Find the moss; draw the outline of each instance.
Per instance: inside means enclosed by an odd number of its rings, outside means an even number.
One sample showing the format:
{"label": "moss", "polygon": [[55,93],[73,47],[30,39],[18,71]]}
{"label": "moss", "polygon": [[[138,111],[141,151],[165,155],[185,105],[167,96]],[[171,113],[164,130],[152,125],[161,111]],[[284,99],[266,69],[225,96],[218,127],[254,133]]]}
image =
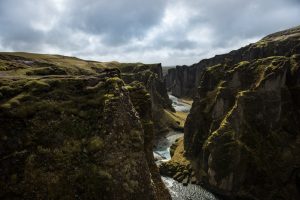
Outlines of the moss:
{"label": "moss", "polygon": [[31,91],[32,92],[46,92],[50,89],[50,85],[47,83],[43,81],[39,80],[34,80],[30,81],[25,84],[25,88]]}
{"label": "moss", "polygon": [[15,93],[15,89],[8,85],[4,86],[1,86],[0,89],[1,93],[6,96],[10,96]]}
{"label": "moss", "polygon": [[97,92],[105,87],[105,83],[101,81],[94,86],[90,86],[86,87],[86,90],[89,92]]}
{"label": "moss", "polygon": [[212,91],[208,91],[206,94],[205,99],[204,97],[202,101],[204,101],[206,105],[204,111],[205,112],[207,113],[210,112],[216,102],[217,98],[217,97],[223,92],[221,91],[225,89],[224,85],[226,84],[226,81],[220,81],[217,85]]}
{"label": "moss", "polygon": [[223,66],[220,64],[218,64],[210,67],[209,67],[205,70],[209,71],[207,72],[217,70],[219,68]]}
{"label": "moss", "polygon": [[227,71],[230,73],[232,73],[238,70],[243,70],[243,69],[248,67],[250,64],[250,62],[248,61],[242,61],[240,62],[233,67],[233,69]]}
{"label": "moss", "polygon": [[82,151],[82,147],[83,145],[81,140],[65,140],[62,148],[62,151],[70,153],[80,153]]}
{"label": "moss", "polygon": [[126,85],[124,88],[129,91],[135,90],[133,89],[135,88],[129,85]]}
{"label": "moss", "polygon": [[25,101],[29,98],[31,97],[26,93],[22,93],[12,98],[1,105],[0,104],[0,108],[7,109],[15,108],[16,107],[20,105],[21,103],[21,102]]}
{"label": "moss", "polygon": [[166,118],[165,120],[168,125],[168,126],[172,127],[176,129],[176,128],[181,129],[179,128],[183,129],[188,113],[184,112],[180,112],[178,111],[174,113],[175,112],[171,112],[165,109]]}
{"label": "moss", "polygon": [[143,147],[142,143],[143,145],[143,141],[141,135],[142,134],[140,130],[131,130],[130,133],[130,138],[132,142],[132,145],[136,148],[141,148]]}
{"label": "moss", "polygon": [[104,146],[104,142],[103,141],[100,137],[96,136],[94,137],[92,137],[89,141],[87,145],[87,148],[88,152],[94,153],[102,150]]}
{"label": "moss", "polygon": [[117,67],[121,70],[122,73],[136,73],[140,71],[144,71],[149,69],[149,66],[147,65],[145,65],[141,63],[119,63],[121,64]]}
{"label": "moss", "polygon": [[0,107],[1,109],[8,110],[12,108],[12,105],[9,103],[4,103],[6,104],[2,104]]}
{"label": "moss", "polygon": [[108,100],[114,98],[115,95],[113,94],[106,94],[105,93],[104,98]]}
{"label": "moss", "polygon": [[255,43],[255,46],[258,48],[263,48],[268,46],[268,42],[265,40],[260,40],[259,42]]}
{"label": "moss", "polygon": [[300,67],[298,63],[300,62],[300,55],[293,55],[291,58],[291,70],[292,74],[294,74],[298,71],[299,67]]}
{"label": "moss", "polygon": [[[8,66],[0,66],[0,71],[5,71],[9,70]],[[0,64],[1,64],[1,63],[0,62]]]}
{"label": "moss", "polygon": [[109,78],[105,81],[110,84],[119,83],[124,84],[123,80],[118,77],[111,77],[113,78]]}
{"label": "moss", "polygon": [[112,176],[108,171],[102,170],[98,170],[97,173],[98,174],[100,179],[105,180],[112,180]]}

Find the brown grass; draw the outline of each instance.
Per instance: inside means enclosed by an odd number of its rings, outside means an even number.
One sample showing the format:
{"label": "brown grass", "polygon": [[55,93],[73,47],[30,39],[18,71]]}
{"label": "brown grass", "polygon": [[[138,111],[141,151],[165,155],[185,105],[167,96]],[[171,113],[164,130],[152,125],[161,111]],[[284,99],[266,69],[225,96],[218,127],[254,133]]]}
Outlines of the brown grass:
{"label": "brown grass", "polygon": [[185,122],[187,117],[188,113],[180,112],[173,112],[166,110],[165,111],[166,115],[168,116],[177,122],[181,123],[178,125],[183,128]]}

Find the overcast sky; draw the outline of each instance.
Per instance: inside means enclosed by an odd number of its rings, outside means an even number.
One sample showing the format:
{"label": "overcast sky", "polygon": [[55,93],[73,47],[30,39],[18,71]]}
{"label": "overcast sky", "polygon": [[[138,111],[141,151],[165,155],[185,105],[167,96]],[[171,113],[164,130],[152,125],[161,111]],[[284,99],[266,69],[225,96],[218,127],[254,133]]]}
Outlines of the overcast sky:
{"label": "overcast sky", "polygon": [[270,33],[295,26],[300,25],[300,0],[0,0],[0,51],[19,51],[71,55],[86,59],[91,59],[101,61],[110,61],[155,63],[160,62],[165,66],[171,65],[192,64],[204,58],[208,58],[218,54],[227,52],[253,42]]}

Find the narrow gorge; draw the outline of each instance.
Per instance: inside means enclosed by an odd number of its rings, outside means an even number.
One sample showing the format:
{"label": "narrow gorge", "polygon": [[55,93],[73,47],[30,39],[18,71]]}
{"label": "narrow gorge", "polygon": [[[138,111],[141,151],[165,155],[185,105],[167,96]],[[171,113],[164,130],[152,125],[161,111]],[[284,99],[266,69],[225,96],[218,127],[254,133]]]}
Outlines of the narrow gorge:
{"label": "narrow gorge", "polygon": [[162,172],[177,179],[179,174],[184,174],[187,162],[191,164],[197,181],[201,182],[204,187],[227,198],[236,199],[299,199],[300,187],[300,134],[299,130],[300,118],[300,58],[300,27],[291,29],[272,34],[255,43],[223,55],[219,55],[209,59],[203,60],[191,66],[178,66],[173,69],[169,69],[165,78],[168,88],[172,94],[178,97],[193,97],[194,102],[184,128],[184,141],[178,144],[177,149],[185,149],[160,168]]}
{"label": "narrow gorge", "polygon": [[230,199],[261,200],[283,199],[298,200],[300,195],[300,27],[272,34],[255,43],[223,55],[219,55],[190,66],[179,66],[169,69],[165,75],[161,64],[105,62],[90,61],[68,56],[26,53],[0,53],[0,199],[6,200],[37,199],[73,199],[133,200]]}

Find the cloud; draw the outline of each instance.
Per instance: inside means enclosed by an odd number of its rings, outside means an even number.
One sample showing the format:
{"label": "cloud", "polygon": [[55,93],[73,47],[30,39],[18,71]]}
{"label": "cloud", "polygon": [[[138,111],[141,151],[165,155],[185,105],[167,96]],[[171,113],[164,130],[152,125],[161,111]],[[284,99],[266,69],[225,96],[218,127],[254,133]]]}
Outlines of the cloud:
{"label": "cloud", "polygon": [[88,0],[86,1],[72,1],[68,16],[67,25],[75,29],[97,35],[102,35],[104,38],[103,42],[109,45],[120,45],[124,43],[129,39],[134,37],[138,38],[142,38],[145,33],[147,33],[148,29],[159,22],[163,15],[166,3],[166,0],[153,0],[149,1],[133,0],[117,0],[119,1],[103,0],[99,1],[93,0]]}
{"label": "cloud", "polygon": [[257,40],[270,33],[295,26],[300,24],[300,2],[296,0],[212,0],[208,1],[202,0],[112,0],[87,0],[83,1],[75,0],[0,0],[0,51],[25,51],[45,53],[56,53],[81,57],[87,59],[92,59],[105,61],[116,60],[124,62],[135,62],[139,61],[147,63],[160,62],[164,65],[191,64],[197,62],[201,59],[232,50]]}

